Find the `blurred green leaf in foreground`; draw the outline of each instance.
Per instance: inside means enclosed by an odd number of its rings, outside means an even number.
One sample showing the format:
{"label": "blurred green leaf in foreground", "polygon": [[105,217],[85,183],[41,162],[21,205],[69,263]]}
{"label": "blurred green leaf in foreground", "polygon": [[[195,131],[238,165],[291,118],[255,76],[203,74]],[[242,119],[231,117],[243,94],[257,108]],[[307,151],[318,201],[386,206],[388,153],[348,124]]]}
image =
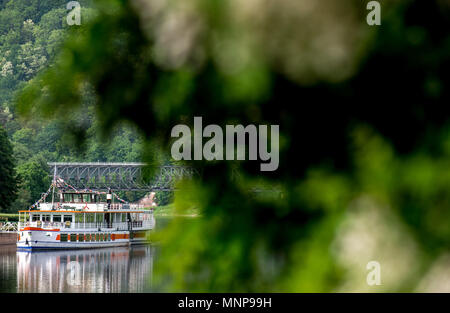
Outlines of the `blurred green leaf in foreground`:
{"label": "blurred green leaf in foreground", "polygon": [[[90,22],[72,28],[54,63],[26,86],[18,99],[17,109],[25,115],[64,119],[82,106],[86,93],[91,90],[95,95],[96,116],[101,129],[107,133],[119,122],[130,121],[146,135],[149,149],[170,151],[170,129],[181,122],[192,125],[194,116],[202,116],[205,124],[280,124],[280,166],[276,172],[260,173],[259,162],[189,162],[202,171],[202,179],[181,183],[175,197],[175,210],[197,207],[202,217],[191,219],[177,218],[158,238],[164,244],[157,268],[162,289],[176,291],[284,291],[289,292],[366,291],[449,291],[450,197],[450,175],[449,88],[450,37],[448,30],[450,7],[448,1],[416,1],[382,2],[382,25],[374,28],[366,25],[366,1],[260,0],[206,0],[184,1],[109,0],[96,2],[96,13]],[[373,259],[381,263],[382,286],[366,285],[366,264]],[[250,191],[254,186],[264,190],[256,195]]]}

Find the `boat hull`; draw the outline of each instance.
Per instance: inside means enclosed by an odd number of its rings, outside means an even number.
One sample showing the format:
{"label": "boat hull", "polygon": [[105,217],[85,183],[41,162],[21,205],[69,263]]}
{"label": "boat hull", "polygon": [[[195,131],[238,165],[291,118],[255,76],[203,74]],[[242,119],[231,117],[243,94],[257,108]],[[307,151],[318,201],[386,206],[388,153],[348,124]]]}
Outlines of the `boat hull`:
{"label": "boat hull", "polygon": [[121,247],[136,244],[140,244],[148,242],[147,229],[132,231],[117,231],[105,229],[100,231],[96,230],[76,229],[67,230],[51,229],[23,228],[17,232],[17,249],[23,251],[52,250],[92,249],[101,248]]}

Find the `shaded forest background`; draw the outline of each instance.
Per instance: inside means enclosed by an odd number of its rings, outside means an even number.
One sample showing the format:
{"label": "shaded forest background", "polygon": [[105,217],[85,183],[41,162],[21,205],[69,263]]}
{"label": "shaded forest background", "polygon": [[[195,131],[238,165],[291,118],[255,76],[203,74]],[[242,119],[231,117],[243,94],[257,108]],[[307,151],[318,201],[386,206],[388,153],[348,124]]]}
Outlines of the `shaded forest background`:
{"label": "shaded forest background", "polygon": [[[50,1],[26,0],[2,1],[0,3],[0,124],[6,131],[13,146],[17,172],[21,178],[17,199],[10,208],[5,208],[2,212],[14,212],[25,209],[37,200],[51,183],[46,162],[140,162],[142,156],[143,136],[131,125],[116,126],[106,136],[101,136],[94,117],[94,98],[87,90],[83,109],[62,120],[48,120],[36,117],[26,120],[19,117],[13,101],[16,94],[43,69],[49,66],[54,59],[56,51],[65,38],[68,26],[66,20],[68,11],[65,7],[68,1],[60,0]],[[119,192],[120,196],[129,201],[137,200],[143,196],[145,192]],[[91,1],[80,1],[84,19],[93,14]],[[163,205],[170,201],[170,194],[157,193],[157,200]],[[81,132],[85,141],[79,139]]]}
{"label": "shaded forest background", "polygon": [[[156,269],[162,288],[173,291],[282,291],[286,292],[363,291],[449,291],[450,272],[450,124],[449,115],[450,35],[448,31],[450,8],[449,1],[382,1],[382,26],[368,27],[366,1],[304,0],[211,0],[173,1],[121,0],[95,1],[95,9],[89,10],[89,3],[82,2],[82,26],[68,28],[58,21],[63,14],[64,2],[51,1],[56,6],[40,12],[47,1],[1,1],[1,56],[2,120],[13,142],[19,171],[32,171],[39,158],[50,160],[135,160],[140,154],[145,161],[162,163],[170,145],[170,130],[178,123],[191,125],[195,116],[204,116],[204,124],[280,124],[280,167],[274,172],[261,174],[258,162],[186,162],[202,171],[202,178],[180,183],[173,205],[179,212],[194,207],[200,211],[201,219],[174,219],[158,238],[164,247]],[[374,260],[381,264],[382,286],[368,286],[366,264]],[[114,134],[111,142],[103,139],[105,134]],[[255,188],[265,191],[257,194],[250,192]],[[27,150],[35,159],[26,157]]]}

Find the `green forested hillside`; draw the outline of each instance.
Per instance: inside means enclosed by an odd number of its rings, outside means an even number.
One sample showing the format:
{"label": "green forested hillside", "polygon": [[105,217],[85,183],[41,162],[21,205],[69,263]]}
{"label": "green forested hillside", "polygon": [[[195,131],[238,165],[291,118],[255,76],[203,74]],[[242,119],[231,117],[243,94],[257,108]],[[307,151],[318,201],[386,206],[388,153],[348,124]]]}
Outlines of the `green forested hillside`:
{"label": "green forested hillside", "polygon": [[[137,132],[122,123],[129,122],[145,134],[145,154],[154,154],[155,148],[170,149],[172,128],[180,122],[195,129],[194,117],[204,117],[204,125],[279,125],[279,144],[271,145],[280,164],[275,172],[260,172],[259,162],[248,160],[191,160],[184,163],[197,168],[202,176],[179,184],[173,205],[160,210],[181,213],[194,207],[201,218],[175,219],[163,231],[151,236],[162,245],[152,283],[170,291],[193,292],[355,292],[450,292],[447,272],[450,241],[450,90],[450,36],[448,31],[450,2],[438,0],[382,1],[382,26],[367,25],[368,1],[302,0],[253,1],[241,0],[169,0],[94,0],[97,9],[91,23],[84,23],[89,14],[82,15],[82,26],[66,27],[58,23],[58,9],[64,10],[64,2],[24,0],[1,2],[2,120],[12,141],[23,183],[16,208],[47,188],[42,170],[46,160],[109,160],[132,161],[140,155],[141,139]],[[369,283],[369,266],[375,260],[381,267],[382,285]],[[67,34],[67,39],[57,55],[52,39]],[[46,13],[55,23],[42,23]],[[12,98],[21,89],[16,106]],[[18,120],[17,113],[30,120]],[[81,1],[86,13],[89,5]]]}
{"label": "green forested hillside", "polygon": [[[135,130],[125,125],[114,129],[104,136],[100,136],[94,121],[95,112],[93,106],[95,99],[87,89],[85,105],[81,110],[71,112],[70,117],[60,121],[48,121],[34,116],[28,119],[19,118],[15,106],[15,94],[25,86],[41,70],[50,65],[68,30],[66,19],[67,13],[65,0],[0,0],[0,124],[6,131],[13,145],[16,169],[22,180],[18,198],[8,210],[12,212],[25,208],[39,198],[41,193],[46,191],[50,183],[47,173],[46,162],[57,161],[63,162],[74,161],[110,161],[123,162],[140,160],[142,139]],[[82,4],[83,19],[94,13],[89,8],[90,1],[78,1]],[[121,193],[124,198],[134,198],[139,195]],[[78,139],[80,134],[88,140],[82,143]]]}

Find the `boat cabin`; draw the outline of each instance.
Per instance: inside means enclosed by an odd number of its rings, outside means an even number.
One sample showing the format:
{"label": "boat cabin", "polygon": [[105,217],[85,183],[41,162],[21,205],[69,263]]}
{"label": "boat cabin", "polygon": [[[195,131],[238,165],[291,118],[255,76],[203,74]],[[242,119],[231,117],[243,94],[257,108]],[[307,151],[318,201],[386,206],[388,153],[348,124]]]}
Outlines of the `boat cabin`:
{"label": "boat cabin", "polygon": [[139,210],[104,212],[74,211],[49,211],[35,210],[33,211],[19,211],[19,223],[21,227],[60,228],[78,228],[82,229],[89,228],[108,228],[127,229],[130,227],[142,227],[142,224],[151,219],[152,210],[145,211]]}

